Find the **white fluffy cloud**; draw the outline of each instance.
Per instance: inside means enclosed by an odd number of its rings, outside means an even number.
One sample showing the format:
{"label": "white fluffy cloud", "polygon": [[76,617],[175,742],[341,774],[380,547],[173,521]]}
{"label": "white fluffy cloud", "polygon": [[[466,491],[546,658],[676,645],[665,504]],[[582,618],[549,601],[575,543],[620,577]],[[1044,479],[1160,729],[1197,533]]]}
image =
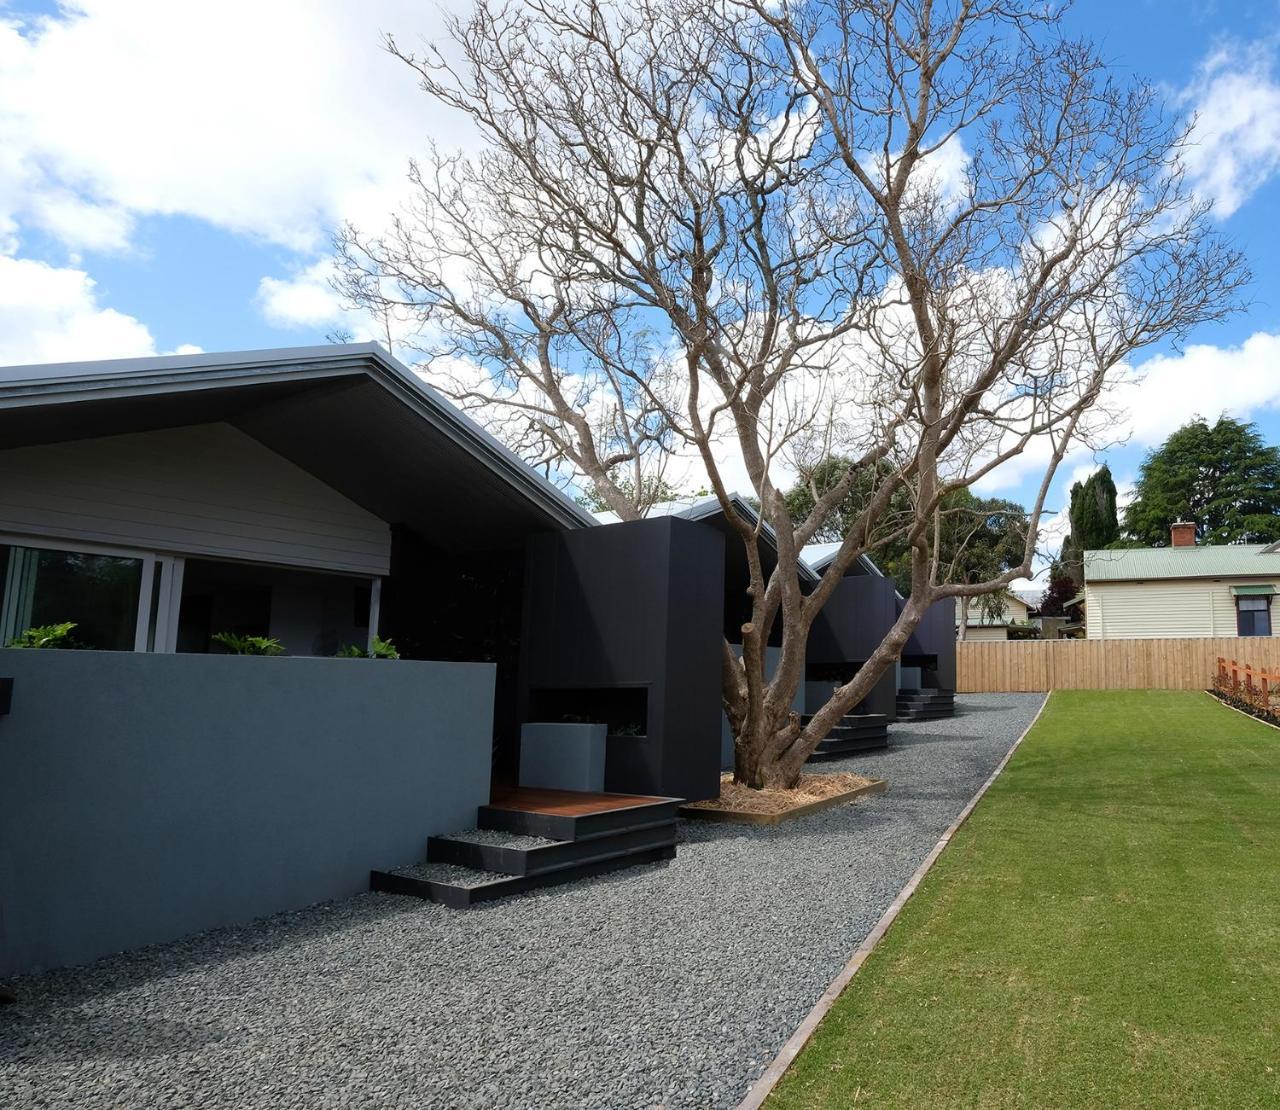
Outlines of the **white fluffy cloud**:
{"label": "white fluffy cloud", "polygon": [[260,281],[258,292],[258,304],[265,318],[274,325],[285,328],[331,324],[343,319],[344,313],[339,297],[329,283],[334,269],[328,260],[320,260],[287,278],[265,277]]}
{"label": "white fluffy cloud", "polygon": [[1190,344],[1180,353],[1154,356],[1139,365],[1120,387],[1116,396],[1127,416],[1127,429],[1133,442],[1148,448],[1162,442],[1170,433],[1197,414],[1212,420],[1223,412],[1236,417],[1249,417],[1265,409],[1280,406],[1280,334],[1258,331],[1237,347]]}
{"label": "white fluffy cloud", "polygon": [[1280,84],[1276,78],[1275,55],[1270,45],[1223,47],[1210,54],[1179,98],[1181,106],[1196,113],[1192,147],[1186,152],[1185,165],[1198,192],[1214,202],[1216,214],[1228,218],[1261,186],[1280,169]]}
{"label": "white fluffy cloud", "polygon": [[[457,126],[415,92],[413,74],[381,50],[380,32],[430,36],[441,29],[441,12],[410,0],[347,3],[342,0],[232,0],[200,6],[161,0],[77,0],[54,16],[27,23],[0,16],[0,232],[15,219],[33,219],[75,248],[124,245],[133,214],[183,214],[298,250],[323,250],[330,227],[341,218],[382,216],[392,205],[405,175],[407,156],[433,138],[453,142]],[[35,201],[51,183],[59,191],[53,200]]]}
{"label": "white fluffy cloud", "polygon": [[54,267],[42,262],[0,255],[0,365],[154,355],[157,349],[148,328],[133,317],[98,304],[92,279],[80,269]]}

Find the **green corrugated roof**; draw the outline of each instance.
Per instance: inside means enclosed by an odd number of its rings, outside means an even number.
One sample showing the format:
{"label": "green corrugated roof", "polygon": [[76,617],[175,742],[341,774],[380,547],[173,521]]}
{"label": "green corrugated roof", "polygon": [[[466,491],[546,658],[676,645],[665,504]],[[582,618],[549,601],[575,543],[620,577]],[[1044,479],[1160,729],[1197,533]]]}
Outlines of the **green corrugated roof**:
{"label": "green corrugated roof", "polygon": [[1086,582],[1187,578],[1280,577],[1280,552],[1268,551],[1265,545],[1209,545],[1190,547],[1140,548],[1134,549],[1085,551],[1084,568]]}

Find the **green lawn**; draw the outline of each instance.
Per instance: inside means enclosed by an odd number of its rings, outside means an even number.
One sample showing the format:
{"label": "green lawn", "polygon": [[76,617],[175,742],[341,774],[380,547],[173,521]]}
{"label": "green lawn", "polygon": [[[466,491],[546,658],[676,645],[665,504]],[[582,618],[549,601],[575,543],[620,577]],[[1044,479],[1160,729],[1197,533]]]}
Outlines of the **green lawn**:
{"label": "green lawn", "polygon": [[1280,732],[1220,706],[1202,692],[1068,692],[1055,693],[1031,735],[957,835],[775,1091],[769,1107],[1280,1107]]}

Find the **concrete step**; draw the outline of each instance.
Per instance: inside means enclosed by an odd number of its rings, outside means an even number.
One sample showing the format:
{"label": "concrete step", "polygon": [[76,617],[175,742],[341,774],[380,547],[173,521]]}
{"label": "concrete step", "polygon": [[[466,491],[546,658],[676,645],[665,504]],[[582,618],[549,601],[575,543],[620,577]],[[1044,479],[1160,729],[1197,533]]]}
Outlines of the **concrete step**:
{"label": "concrete step", "polygon": [[523,875],[502,874],[443,862],[430,862],[387,872],[371,871],[370,884],[371,890],[417,897],[456,908],[466,908],[478,903],[619,870],[627,867],[673,859],[676,851],[674,842],[636,850],[623,850]]}

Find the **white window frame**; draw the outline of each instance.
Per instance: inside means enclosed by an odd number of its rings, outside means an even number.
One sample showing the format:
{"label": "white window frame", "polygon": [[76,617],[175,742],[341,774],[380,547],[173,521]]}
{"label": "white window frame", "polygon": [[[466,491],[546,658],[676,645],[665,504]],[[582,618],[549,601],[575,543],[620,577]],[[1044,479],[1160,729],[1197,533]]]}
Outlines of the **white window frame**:
{"label": "white window frame", "polygon": [[141,561],[142,569],[135,623],[134,652],[147,652],[151,629],[151,616],[156,565],[160,565],[159,599],[153,653],[172,653],[176,647],[177,615],[181,594],[183,558],[149,550],[43,536],[0,532],[0,545],[134,559]]}

